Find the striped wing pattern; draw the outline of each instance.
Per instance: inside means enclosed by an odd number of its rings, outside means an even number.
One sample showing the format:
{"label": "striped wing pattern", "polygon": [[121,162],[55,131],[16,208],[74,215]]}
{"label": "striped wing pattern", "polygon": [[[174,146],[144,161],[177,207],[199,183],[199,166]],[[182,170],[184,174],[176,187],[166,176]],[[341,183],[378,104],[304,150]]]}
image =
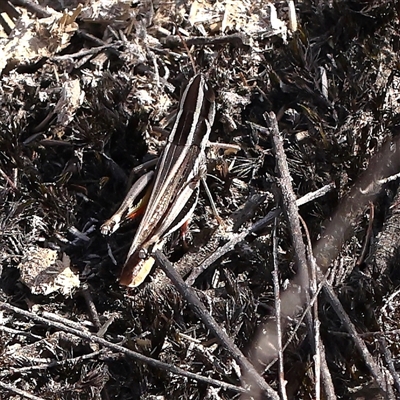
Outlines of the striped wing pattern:
{"label": "striped wing pattern", "polygon": [[121,274],[120,283],[124,285],[134,287],[140,285],[149,273],[154,260],[147,255],[150,247],[159,244],[164,237],[181,227],[193,212],[197,201],[200,179],[205,167],[205,148],[208,141],[215,114],[214,94],[202,74],[198,74],[191,79],[182,96],[176,120],[164,150],[156,167],[154,184],[145,213],[134,238]]}

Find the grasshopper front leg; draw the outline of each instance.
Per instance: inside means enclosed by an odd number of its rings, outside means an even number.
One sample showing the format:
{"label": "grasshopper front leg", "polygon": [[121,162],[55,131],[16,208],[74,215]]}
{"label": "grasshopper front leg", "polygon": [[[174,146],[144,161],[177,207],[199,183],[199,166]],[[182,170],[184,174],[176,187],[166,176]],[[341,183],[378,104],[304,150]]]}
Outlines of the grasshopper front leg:
{"label": "grasshopper front leg", "polygon": [[150,171],[140,177],[134,184],[126,196],[121,205],[114,215],[101,226],[101,233],[104,235],[109,235],[113,233],[119,229],[121,222],[127,219],[133,219],[136,214],[137,214],[139,209],[144,206],[144,203],[148,200],[149,194],[149,190],[144,196],[144,197],[137,202],[136,201],[146,188],[152,183],[154,175],[154,171]]}

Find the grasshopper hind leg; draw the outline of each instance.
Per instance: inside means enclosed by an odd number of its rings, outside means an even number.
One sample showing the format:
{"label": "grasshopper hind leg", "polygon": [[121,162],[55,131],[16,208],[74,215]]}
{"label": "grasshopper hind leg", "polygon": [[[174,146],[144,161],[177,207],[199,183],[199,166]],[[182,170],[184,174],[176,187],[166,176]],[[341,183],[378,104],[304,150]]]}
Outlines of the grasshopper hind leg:
{"label": "grasshopper hind leg", "polygon": [[[150,272],[155,262],[154,258],[149,255],[143,258],[139,255],[143,247],[134,252],[127,261],[124,266],[120,276],[120,283],[125,286],[132,287],[137,287],[144,281]],[[168,235],[182,227],[187,226],[197,204],[199,193],[199,184],[194,189],[191,195],[180,212],[172,223],[170,229],[155,243],[149,247],[149,254],[156,249],[162,249],[165,240]],[[147,245],[144,246],[147,250]]]}
{"label": "grasshopper hind leg", "polygon": [[189,222],[192,216],[198,201],[199,195],[199,184],[195,188],[179,214],[176,216],[175,220],[171,223],[171,227],[162,237],[166,237],[170,234],[186,225],[186,233],[187,231]]}

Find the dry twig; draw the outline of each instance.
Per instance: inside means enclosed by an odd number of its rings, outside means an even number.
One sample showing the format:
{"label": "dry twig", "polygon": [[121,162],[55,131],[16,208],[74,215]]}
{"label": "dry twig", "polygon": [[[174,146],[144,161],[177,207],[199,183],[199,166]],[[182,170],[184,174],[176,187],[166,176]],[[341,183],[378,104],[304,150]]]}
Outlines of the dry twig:
{"label": "dry twig", "polygon": [[379,337],[379,343],[387,365],[389,371],[392,376],[394,383],[394,385],[398,393],[400,393],[400,378],[398,373],[396,370],[391,353],[386,340],[385,337],[381,337],[380,339]]}
{"label": "dry twig", "polygon": [[13,5],[25,7],[26,8],[33,13],[36,13],[38,17],[42,18],[46,18],[51,16],[52,14],[45,8],[37,4],[30,0],[9,0]]}
{"label": "dry twig", "polygon": [[0,381],[0,387],[16,395],[22,396],[24,398],[31,400],[44,400],[43,398],[33,395],[25,391],[8,384],[4,382]]}
{"label": "dry twig", "polygon": [[286,386],[287,382],[285,381],[284,374],[284,356],[282,346],[282,327],[281,321],[282,317],[281,312],[280,287],[279,278],[279,270],[277,250],[278,245],[277,244],[276,230],[277,226],[277,217],[274,222],[274,226],[272,236],[273,240],[272,245],[274,269],[272,274],[273,278],[274,291],[275,303],[275,312],[277,335],[278,354],[279,372],[279,381],[280,395],[283,400],[287,399]]}
{"label": "dry twig", "polygon": [[[212,251],[212,253],[204,260],[196,266],[193,269],[186,281],[189,286],[192,286],[197,278],[215,262],[229,252],[233,250],[235,246],[246,238],[249,234],[258,232],[273,222],[276,217],[280,214],[281,208],[278,207],[268,213],[265,217],[261,219],[242,231],[242,232],[233,234],[230,240],[222,246]],[[319,197],[324,195],[334,188],[335,184],[328,184],[318,190],[311,192],[295,201],[298,206],[303,205]]]}
{"label": "dry twig", "polygon": [[[238,363],[241,366],[243,375],[247,377],[246,381],[251,383],[263,391],[272,399],[279,399],[278,395],[265,381],[243,354],[233,341],[222,328],[218,325],[197,296],[192,288],[186,284],[177,272],[175,271],[173,266],[159,249],[155,251],[154,255],[159,265],[165,273],[171,280],[179,292],[185,299],[194,312],[204,323],[216,337],[223,346],[228,350],[231,355]],[[252,390],[255,389],[253,385]]]}
{"label": "dry twig", "polygon": [[184,370],[180,368],[151,358],[108,341],[85,331],[81,327],[80,330],[67,326],[59,322],[54,321],[38,316],[31,312],[19,308],[3,302],[0,302],[0,309],[7,310],[27,317],[35,321],[58,329],[62,331],[70,333],[76,336],[90,341],[96,343],[132,358],[136,359],[138,361],[171,373],[199,381],[239,393],[243,393],[247,392],[246,389],[213,379],[201,376]]}
{"label": "dry twig", "polygon": [[351,321],[348,315],[345,311],[342,305],[334,292],[333,288],[331,286],[327,281],[323,288],[323,292],[334,309],[339,318],[346,329],[350,334],[356,346],[363,358],[367,366],[383,393],[387,392],[387,387],[385,379],[381,372],[379,367],[370,353],[364,341],[360,338],[354,325]]}

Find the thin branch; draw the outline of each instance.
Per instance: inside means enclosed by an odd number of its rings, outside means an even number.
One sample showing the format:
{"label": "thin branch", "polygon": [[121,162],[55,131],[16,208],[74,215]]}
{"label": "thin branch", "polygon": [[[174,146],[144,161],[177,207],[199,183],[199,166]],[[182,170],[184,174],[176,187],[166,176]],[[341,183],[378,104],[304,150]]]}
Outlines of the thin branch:
{"label": "thin branch", "polygon": [[390,350],[386,341],[385,337],[381,337],[380,339],[379,337],[379,343],[387,365],[389,371],[392,376],[394,383],[394,385],[398,393],[400,394],[400,378],[395,366],[393,362],[393,359]]}
{"label": "thin branch", "polygon": [[134,351],[125,348],[83,330],[82,326],[80,330],[64,325],[64,324],[41,317],[31,312],[19,308],[3,302],[0,302],[0,309],[4,309],[24,316],[42,324],[56,328],[59,330],[70,333],[76,336],[101,345],[123,354],[136,360],[152,367],[167,371],[171,373],[189,378],[194,380],[199,381],[239,393],[245,393],[248,391],[241,387],[235,386],[227,383],[186,371],[180,368],[143,355]]}
{"label": "thin branch", "polygon": [[314,332],[314,343],[315,353],[313,358],[314,360],[314,364],[315,386],[315,399],[320,400],[321,396],[321,344],[322,344],[320,336],[320,322],[318,318],[315,318],[315,306],[317,303],[316,301],[313,307],[314,316],[314,326],[313,324]]}
{"label": "thin branch", "polygon": [[328,184],[323,186],[323,187],[312,192],[310,192],[300,198],[296,200],[296,205],[299,207],[312,201],[318,198],[323,196],[328,193],[336,187],[335,183],[333,182]]}
{"label": "thin branch", "polygon": [[[310,300],[310,302],[307,306],[298,320],[296,325],[293,330],[283,347],[283,351],[285,351],[292,342],[294,339],[298,334],[298,330],[299,328],[302,324],[307,314],[311,309],[311,308],[316,300],[323,287],[324,283],[327,281],[328,273],[326,273],[326,274],[321,282],[319,283],[317,291],[314,295]],[[265,367],[264,372],[268,371],[275,363],[278,359],[276,355],[275,358],[271,360],[269,364]],[[281,301],[282,303],[282,298]]]}
{"label": "thin branch", "polygon": [[280,176],[279,180],[283,203],[285,212],[287,216],[293,243],[294,252],[294,256],[298,269],[299,276],[302,283],[302,289],[304,293],[308,293],[309,284],[307,263],[305,247],[303,241],[296,198],[292,186],[292,178],[291,178],[283,145],[283,141],[279,132],[278,126],[275,114],[272,112],[268,114],[264,114],[264,117],[269,125],[274,146],[276,165]]}
{"label": "thin branch", "polygon": [[[383,331],[370,332],[372,331],[368,332],[359,333],[358,335],[363,338],[368,338],[372,336],[374,337],[378,337],[390,335],[399,335],[400,333],[400,329],[393,329],[395,330],[390,330],[382,332]],[[347,337],[352,337],[350,336],[352,335],[347,332],[342,332],[338,331],[328,330],[327,332],[334,335],[338,336]]]}
{"label": "thin branch", "polygon": [[[308,270],[305,247],[303,241],[296,199],[292,186],[289,170],[281,136],[280,135],[275,114],[271,112],[272,113],[263,115],[269,126],[269,130],[264,128],[265,132],[271,134],[273,142],[275,154],[276,164],[279,174],[279,182],[282,195],[283,205],[287,218],[291,233],[295,260],[298,270],[297,276],[293,279],[290,289],[284,292],[285,298],[285,302],[282,301],[282,313],[286,324],[289,322],[286,316],[290,315],[305,303],[306,305],[310,305]],[[262,364],[267,363],[276,358],[277,348],[277,336],[271,333],[276,329],[271,322],[263,327],[254,345],[256,350],[253,359],[257,359]],[[306,312],[307,324],[310,330],[312,330],[312,317],[308,306]]]}
{"label": "thin branch", "polygon": [[325,398],[328,400],[336,400],[337,398],[335,391],[334,385],[333,384],[332,377],[327,364],[325,348],[324,344],[320,337],[321,361],[321,370],[324,388],[325,394]]}
{"label": "thin branch", "polygon": [[67,365],[76,364],[80,362],[95,358],[100,355],[105,355],[109,350],[102,349],[91,353],[60,361],[55,360],[37,365],[33,365],[26,367],[17,368],[13,367],[5,374],[1,374],[4,376],[16,373],[20,374],[37,370],[44,370],[56,367],[59,367]]}
{"label": "thin branch", "polygon": [[32,400],[45,400],[41,397],[39,397],[31,394],[23,390],[17,388],[4,382],[0,381],[0,387],[10,392],[23,397],[24,398]]}
{"label": "thin branch", "polygon": [[[236,245],[245,239],[248,234],[255,233],[264,228],[274,221],[281,211],[282,209],[278,208],[271,211],[263,218],[253,224],[248,228],[237,234],[233,234],[230,240],[224,245],[218,248],[198,265],[194,267],[186,282],[190,286],[192,286],[197,278],[215,262],[220,258],[230,251],[232,251]],[[330,191],[336,186],[333,182],[313,192],[311,192],[296,200],[296,205],[299,206],[303,205],[324,195]]]}
{"label": "thin branch", "polygon": [[[54,313],[46,312],[48,311],[43,311],[42,313],[42,317],[46,319],[46,320],[53,321],[57,323],[60,323],[68,327],[78,330],[84,330],[84,331],[89,333],[88,328],[87,326],[82,325],[82,324],[63,317]],[[93,322],[87,321],[90,325],[91,327],[92,323]]]}
{"label": "thin branch", "polygon": [[206,326],[226,349],[228,350],[231,355],[238,363],[241,367],[244,375],[247,374],[253,384],[255,384],[264,391],[273,399],[279,399],[278,394],[268,385],[260,374],[256,371],[254,367],[243,354],[233,341],[221,327],[217,323],[197,296],[194,290],[184,282],[180,275],[175,270],[173,266],[163,254],[160,250],[156,250],[153,255],[157,261],[159,266],[171,280],[179,292],[185,299],[196,315],[203,321]]}
{"label": "thin branch", "polygon": [[281,399],[287,400],[286,386],[287,382],[284,377],[284,362],[282,346],[282,336],[281,317],[282,319],[281,310],[280,290],[279,277],[279,269],[277,251],[277,240],[276,236],[277,220],[276,218],[275,220],[272,237],[273,255],[273,260],[274,268],[272,273],[274,289],[275,305],[276,328],[277,332],[278,355],[279,369],[279,386]]}
{"label": "thin branch", "polygon": [[35,3],[31,0],[9,0],[13,5],[20,6],[24,7],[33,13],[38,14],[36,15],[40,18],[45,18],[49,17],[53,14],[46,9],[46,8],[39,5]]}
{"label": "thin branch", "polygon": [[35,340],[41,340],[42,338],[43,337],[30,333],[32,332],[27,332],[19,330],[4,326],[5,325],[0,325],[0,331],[9,333],[13,335],[19,335],[28,337]]}
{"label": "thin branch", "polygon": [[[328,273],[329,267],[337,256],[343,244],[353,231],[352,224],[367,204],[375,199],[381,188],[376,182],[384,177],[397,172],[400,168],[400,138],[395,141],[389,140],[384,144],[381,151],[371,159],[369,167],[352,188],[347,198],[343,200],[335,216],[328,222],[323,237],[319,240],[314,248],[314,254],[316,258],[316,263],[324,275]],[[385,382],[374,360],[365,345],[356,333],[355,329],[347,315],[343,316],[344,311],[333,290],[329,284],[325,283],[324,289],[330,302],[336,302],[335,309],[342,321],[346,320],[346,326],[352,335],[372,374],[376,379],[379,386],[385,391]],[[281,294],[282,314],[287,317],[293,317],[298,313],[298,307],[304,303],[296,289],[303,281],[296,275],[290,283],[288,289]],[[275,330],[272,322],[268,322],[263,326],[259,340],[264,340],[269,333]],[[264,351],[263,358],[265,363],[272,361],[276,356],[276,346]],[[318,278],[321,282],[321,273]]]}
{"label": "thin branch", "polygon": [[267,225],[273,221],[276,216],[280,214],[280,209],[276,209],[268,213],[266,217],[263,218],[259,221],[254,224],[249,228],[238,234],[233,234],[231,239],[226,244],[219,248],[214,252],[200,264],[193,268],[192,272],[186,280],[186,285],[192,286],[196,279],[201,274],[207,269],[216,261],[230,251],[232,251],[236,245],[240,242],[244,240],[247,235]]}
{"label": "thin branch", "polygon": [[88,49],[81,50],[75,53],[56,56],[51,57],[51,60],[58,61],[80,58],[89,55],[94,55],[104,50],[112,48],[116,51],[115,47],[116,47],[120,44],[117,42],[113,42],[115,43],[106,44],[95,47]]}
{"label": "thin branch", "polygon": [[331,285],[326,281],[322,291],[340,319],[342,323],[350,334],[357,348],[361,354],[363,358],[366,365],[379,386],[384,393],[387,392],[386,383],[384,377],[381,372],[379,367],[370,353],[366,345],[363,341],[358,334],[354,325],[351,321],[349,316],[345,311],[342,305],[336,295]]}
{"label": "thin branch", "polygon": [[197,72],[196,63],[195,63],[192,55],[186,42],[183,38],[179,30],[179,28],[178,26],[174,26],[176,27],[176,31],[183,46],[184,46],[186,53],[187,53],[192,65],[193,70],[196,75]]}
{"label": "thin branch", "polygon": [[318,292],[317,269],[312,250],[312,244],[311,239],[308,228],[305,222],[302,217],[299,217],[303,227],[306,236],[307,242],[307,246],[308,254],[307,252],[308,264],[310,267],[311,282],[310,287],[310,294],[316,297],[313,306],[312,304],[313,317],[314,325],[313,323],[314,332],[314,348],[315,352],[314,357],[315,393],[315,399],[320,400],[321,394],[321,354],[324,350],[320,334],[320,324],[318,312],[318,296],[314,295]]}
{"label": "thin branch", "polygon": [[100,329],[101,325],[101,324],[97,310],[95,305],[90,291],[88,285],[85,284],[82,289],[81,292],[82,295],[85,300],[91,319],[93,323],[97,329]]}

